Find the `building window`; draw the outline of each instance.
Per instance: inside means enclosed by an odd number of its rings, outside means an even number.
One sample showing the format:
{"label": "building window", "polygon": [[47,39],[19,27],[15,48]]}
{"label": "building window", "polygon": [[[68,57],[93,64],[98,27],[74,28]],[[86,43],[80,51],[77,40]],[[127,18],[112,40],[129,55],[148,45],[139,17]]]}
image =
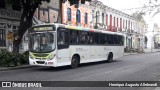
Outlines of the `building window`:
{"label": "building window", "polygon": [[120,29],[122,29],[122,18],[120,18]]}
{"label": "building window", "polygon": [[110,30],[108,31],[112,31],[112,15],[110,15]]}
{"label": "building window", "polygon": [[14,0],[14,2],[12,4],[12,10],[21,11],[21,9],[20,0]]}
{"label": "building window", "polygon": [[115,22],[116,24],[115,16],[114,18],[114,28],[115,26]]}
{"label": "building window", "polygon": [[108,27],[108,13],[106,16],[106,24]]}
{"label": "building window", "polygon": [[80,23],[81,21],[81,14],[80,10],[77,10],[76,15],[76,22]]}
{"label": "building window", "polygon": [[125,28],[125,20],[123,18],[123,28]]}
{"label": "building window", "polygon": [[117,29],[119,26],[119,21],[117,17]]}
{"label": "building window", "polygon": [[102,23],[104,26],[104,13],[102,13]]}
{"label": "building window", "polygon": [[0,23],[0,46],[6,46],[6,33],[5,35],[6,24],[4,23]]}
{"label": "building window", "polygon": [[1,3],[0,8],[5,8],[5,0],[0,0],[0,5]]}
{"label": "building window", "polygon": [[131,31],[132,29],[132,21],[131,23]]}
{"label": "building window", "polygon": [[68,21],[71,21],[71,9],[69,7],[67,10]]}
{"label": "building window", "polygon": [[128,21],[128,29],[130,29],[130,21]]}
{"label": "building window", "polygon": [[95,16],[94,15],[94,10],[92,10],[92,23],[93,21]]}
{"label": "building window", "polygon": [[127,28],[127,19],[126,21],[126,30]]}
{"label": "building window", "polygon": [[85,13],[85,19],[84,17],[85,21],[85,24],[88,24],[88,13]]}
{"label": "building window", "polygon": [[0,29],[0,43],[1,41],[0,46],[5,46],[6,45],[6,41],[5,38],[6,40],[5,36],[6,38],[5,33],[5,29]]}

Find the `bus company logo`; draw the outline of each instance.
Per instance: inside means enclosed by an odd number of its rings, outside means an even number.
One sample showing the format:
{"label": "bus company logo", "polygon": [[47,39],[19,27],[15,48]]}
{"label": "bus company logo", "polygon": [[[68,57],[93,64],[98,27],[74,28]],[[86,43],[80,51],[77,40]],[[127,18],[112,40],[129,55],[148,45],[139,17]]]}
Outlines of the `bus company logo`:
{"label": "bus company logo", "polygon": [[2,82],[2,87],[11,87],[11,82]]}

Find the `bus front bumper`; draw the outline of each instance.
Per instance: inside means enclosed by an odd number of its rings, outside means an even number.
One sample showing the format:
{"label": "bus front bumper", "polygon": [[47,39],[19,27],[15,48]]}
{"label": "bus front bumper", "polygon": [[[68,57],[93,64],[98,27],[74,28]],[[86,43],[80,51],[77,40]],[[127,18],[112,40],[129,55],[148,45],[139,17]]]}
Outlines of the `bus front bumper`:
{"label": "bus front bumper", "polygon": [[49,66],[56,67],[56,63],[55,60],[49,60],[51,61],[43,60],[37,60],[29,59],[29,63],[30,65],[39,66]]}

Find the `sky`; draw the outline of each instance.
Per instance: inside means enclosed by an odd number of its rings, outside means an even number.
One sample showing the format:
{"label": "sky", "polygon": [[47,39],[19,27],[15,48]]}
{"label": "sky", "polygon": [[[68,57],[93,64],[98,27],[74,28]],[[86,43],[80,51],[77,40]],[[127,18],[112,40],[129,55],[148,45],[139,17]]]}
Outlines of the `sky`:
{"label": "sky", "polygon": [[98,0],[104,3],[102,4],[104,4],[110,7],[120,10],[124,9],[128,9],[132,8],[141,7],[146,3],[147,3],[148,0]]}
{"label": "sky", "polygon": [[[130,9],[134,8],[143,7],[144,5],[148,5],[149,4],[149,0],[99,0],[97,1],[101,1],[103,4],[113,8],[124,12],[131,15],[131,13],[132,15],[131,10],[124,10],[126,9]],[[160,28],[160,13],[159,13],[156,15],[155,16],[153,19],[154,23],[157,23],[159,26]],[[159,4],[159,1],[158,2]]]}

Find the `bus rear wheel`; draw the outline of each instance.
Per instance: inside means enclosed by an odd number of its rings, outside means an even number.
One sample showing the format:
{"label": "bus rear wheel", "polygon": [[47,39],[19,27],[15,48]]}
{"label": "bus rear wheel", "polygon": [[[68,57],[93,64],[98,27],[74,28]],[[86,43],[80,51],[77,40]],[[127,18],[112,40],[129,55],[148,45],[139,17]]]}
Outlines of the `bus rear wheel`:
{"label": "bus rear wheel", "polygon": [[73,69],[77,68],[79,64],[79,60],[77,56],[73,56],[71,63],[71,68]]}
{"label": "bus rear wheel", "polygon": [[108,63],[111,63],[113,60],[113,54],[111,53],[109,53],[107,60]]}

